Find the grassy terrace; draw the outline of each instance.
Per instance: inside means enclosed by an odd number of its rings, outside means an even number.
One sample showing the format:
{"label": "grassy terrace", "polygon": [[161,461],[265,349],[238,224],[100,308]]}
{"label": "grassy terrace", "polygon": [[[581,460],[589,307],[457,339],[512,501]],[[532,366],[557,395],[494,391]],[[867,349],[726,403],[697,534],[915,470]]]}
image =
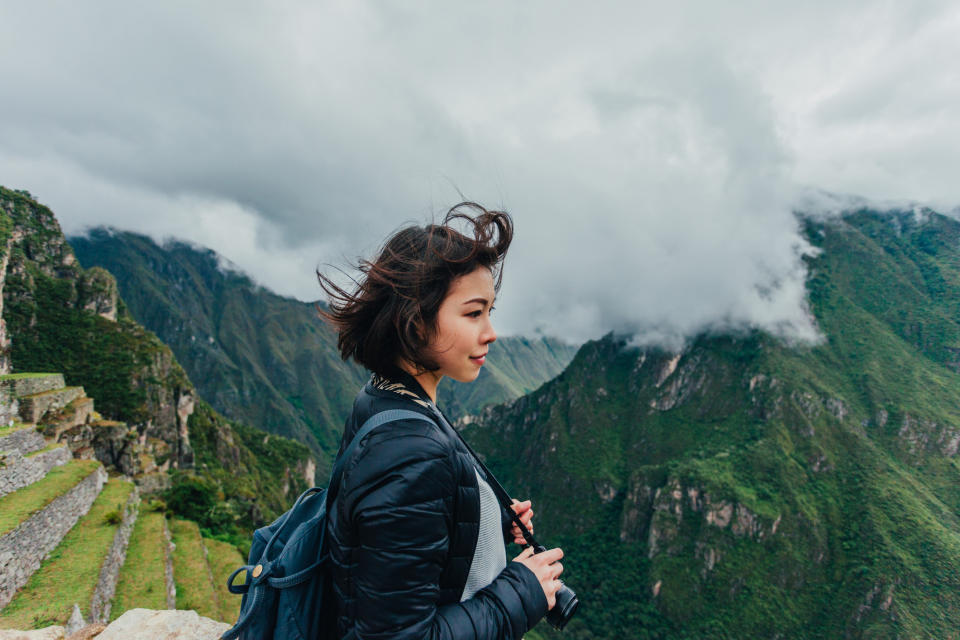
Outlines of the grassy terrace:
{"label": "grassy terrace", "polygon": [[177,589],[176,604],[178,609],[193,609],[203,616],[218,619],[220,615],[218,596],[211,583],[203,541],[196,523],[188,520],[175,519],[171,523],[172,536],[175,547],[173,558],[174,578]]}
{"label": "grassy terrace", "polygon": [[103,561],[111,546],[119,525],[110,523],[106,516],[112,512],[122,513],[133,487],[132,483],[112,478],[105,486],[87,514],[79,520],[53,552],[45,559],[40,568],[0,614],[0,628],[35,629],[55,624],[62,625],[69,619],[73,603],[79,604],[85,616],[89,614],[88,609]]}
{"label": "grassy terrace", "polygon": [[0,498],[0,536],[6,535],[35,513],[45,507],[58,497],[65,493],[101,466],[99,462],[94,460],[73,460],[65,465],[53,468],[43,479],[27,487]]}
{"label": "grassy terrace", "polygon": [[40,392],[23,397],[20,401],[31,399],[37,399],[45,397],[59,395],[76,390],[81,390],[84,388],[80,386],[66,386],[64,387]]}
{"label": "grassy terrace", "polygon": [[36,428],[35,425],[25,423],[17,422],[15,421],[13,425],[7,426],[0,426],[0,437],[4,437],[22,429],[29,428]]}
{"label": "grassy terrace", "polygon": [[165,560],[164,547],[167,542],[163,532],[164,522],[164,514],[157,512],[150,512],[143,507],[135,525],[129,544],[125,562],[120,572],[117,588],[112,602],[111,613],[111,621],[129,609],[140,607],[151,609],[166,609],[165,580]]}
{"label": "grassy terrace", "polygon": [[[208,552],[208,561],[213,577],[215,590],[219,597],[220,609],[220,620],[231,623],[235,622],[239,616],[241,596],[229,592],[226,586],[227,579],[233,571],[245,563],[244,559],[236,548],[232,544],[209,538],[204,538],[203,542]],[[243,582],[244,577],[241,573],[235,581],[239,584]]]}
{"label": "grassy terrace", "polygon": [[62,442],[54,442],[47,445],[43,448],[29,453],[24,456],[25,458],[29,458],[40,454],[48,452],[54,449],[62,448],[68,446]]}
{"label": "grassy terrace", "polygon": [[0,382],[8,380],[12,380],[43,377],[52,375],[56,375],[56,373],[29,372],[25,373],[8,374],[0,376]]}

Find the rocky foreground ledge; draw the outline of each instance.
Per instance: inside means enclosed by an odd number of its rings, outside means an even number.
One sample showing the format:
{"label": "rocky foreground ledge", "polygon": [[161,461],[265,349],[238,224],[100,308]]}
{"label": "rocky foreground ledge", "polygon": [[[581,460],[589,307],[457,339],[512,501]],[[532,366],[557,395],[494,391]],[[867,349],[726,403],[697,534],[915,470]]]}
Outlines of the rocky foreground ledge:
{"label": "rocky foreground ledge", "polygon": [[132,609],[127,611],[107,626],[100,624],[92,624],[68,634],[68,629],[61,626],[53,626],[33,631],[0,630],[0,640],[87,640],[95,638],[97,640],[217,640],[231,625],[200,616],[194,611]]}

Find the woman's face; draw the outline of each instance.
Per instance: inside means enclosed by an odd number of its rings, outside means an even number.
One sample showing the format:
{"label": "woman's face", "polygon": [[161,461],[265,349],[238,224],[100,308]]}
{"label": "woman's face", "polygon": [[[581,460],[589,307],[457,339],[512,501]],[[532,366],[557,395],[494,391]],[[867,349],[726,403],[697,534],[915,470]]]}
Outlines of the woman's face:
{"label": "woman's face", "polygon": [[476,379],[485,359],[489,344],[496,340],[496,334],[491,323],[490,315],[495,297],[493,278],[490,270],[483,266],[469,274],[459,277],[452,282],[449,291],[439,308],[436,323],[437,332],[430,346],[431,353],[441,367],[434,373],[438,378],[445,375],[461,382],[470,382]]}

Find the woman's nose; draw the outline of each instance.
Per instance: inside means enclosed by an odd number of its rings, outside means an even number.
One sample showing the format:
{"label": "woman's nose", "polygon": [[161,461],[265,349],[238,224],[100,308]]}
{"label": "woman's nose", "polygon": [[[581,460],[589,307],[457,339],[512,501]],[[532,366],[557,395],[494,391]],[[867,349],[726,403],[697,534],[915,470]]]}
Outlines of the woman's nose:
{"label": "woman's nose", "polygon": [[485,344],[491,343],[495,341],[497,337],[495,330],[493,328],[492,323],[488,321],[485,330],[481,337],[481,342]]}

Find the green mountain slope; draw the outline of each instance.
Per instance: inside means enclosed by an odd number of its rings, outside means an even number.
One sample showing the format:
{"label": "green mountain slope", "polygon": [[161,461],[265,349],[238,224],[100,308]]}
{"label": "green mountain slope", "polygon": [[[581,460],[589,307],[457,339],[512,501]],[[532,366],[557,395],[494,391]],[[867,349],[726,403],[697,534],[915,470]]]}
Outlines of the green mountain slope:
{"label": "green mountain slope", "polygon": [[[206,405],[168,347],[134,320],[118,291],[114,277],[102,268],[81,269],[53,213],[26,193],[0,187],[0,239],[2,243],[2,309],[9,345],[0,340],[1,358],[9,358],[15,371],[62,372],[68,386],[82,386],[105,417],[127,423],[93,420],[75,431],[97,444],[90,447],[105,465],[123,466],[119,471],[135,475],[146,489],[160,490],[172,481],[170,500],[172,508],[189,515],[211,531],[248,540],[249,530],[286,511],[295,494],[313,482],[314,464],[308,449],[297,442],[226,420]],[[197,504],[207,504],[210,508],[202,512]]]}
{"label": "green mountain slope", "polygon": [[[352,407],[353,398],[368,376],[362,368],[342,362],[336,350],[336,336],[317,316],[314,305],[279,296],[254,284],[247,276],[222,266],[224,262],[212,251],[176,241],[160,247],[149,238],[133,233],[94,229],[88,236],[69,239],[82,265],[103,267],[116,276],[119,289],[133,316],[169,344],[205,399],[225,415],[301,441],[318,451],[336,452],[344,420]],[[476,412],[487,405],[517,398],[560,372],[573,356],[575,348],[553,339],[504,338],[495,343],[479,380],[471,385],[443,382],[438,401],[455,414]],[[326,473],[326,462],[321,456],[320,471]]]}
{"label": "green mountain slope", "polygon": [[[960,223],[931,213],[859,211],[837,219],[804,221],[806,234],[823,252],[809,261],[811,308],[827,340],[815,347],[790,347],[764,334],[699,336],[680,354],[632,347],[612,334],[583,346],[565,372],[533,393],[510,404],[489,409],[464,432],[517,497],[533,497],[538,535],[564,547],[567,582],[582,596],[582,611],[563,634],[566,638],[957,638],[960,620],[960,384],[956,359],[960,326]],[[545,638],[556,635],[541,624],[536,633]]]}

